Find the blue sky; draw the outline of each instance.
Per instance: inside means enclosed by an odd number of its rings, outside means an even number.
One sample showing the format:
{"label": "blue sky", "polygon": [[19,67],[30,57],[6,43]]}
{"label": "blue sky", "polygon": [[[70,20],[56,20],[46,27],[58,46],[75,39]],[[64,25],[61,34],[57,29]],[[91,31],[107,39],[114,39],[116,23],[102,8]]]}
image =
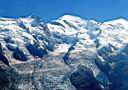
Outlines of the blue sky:
{"label": "blue sky", "polygon": [[82,18],[89,19],[94,19],[98,21],[104,21],[109,20],[120,17],[128,18],[128,0],[0,0],[0,16],[9,17],[17,17],[21,16],[22,17],[30,15],[36,15],[42,17],[43,20],[45,21],[49,21],[55,19],[56,19],[64,14],[71,14],[81,16]]}

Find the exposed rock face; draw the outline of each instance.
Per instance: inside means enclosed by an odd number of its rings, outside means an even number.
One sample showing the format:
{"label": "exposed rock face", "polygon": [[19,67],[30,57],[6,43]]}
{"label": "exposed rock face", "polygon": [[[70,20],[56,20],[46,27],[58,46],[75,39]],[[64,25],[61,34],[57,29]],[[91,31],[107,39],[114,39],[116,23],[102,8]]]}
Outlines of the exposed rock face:
{"label": "exposed rock face", "polygon": [[[45,24],[40,18],[35,16],[31,16],[24,18],[13,19],[9,18],[0,18],[0,60],[2,61],[0,65],[0,90],[128,90],[128,81],[127,76],[128,78],[127,70],[128,62],[127,64],[128,54],[128,21],[123,19],[119,19],[106,22],[102,23],[91,20],[85,20],[79,17],[68,15],[64,15],[58,19]],[[10,63],[10,67],[5,66],[7,65],[9,66]]]}
{"label": "exposed rock face", "polygon": [[37,42],[33,44],[30,44],[30,43],[26,45],[26,47],[30,54],[34,56],[34,57],[38,56],[39,58],[43,58],[43,56],[47,54],[47,50],[44,48],[40,47],[40,44],[39,46],[38,42]]}
{"label": "exposed rock face", "polygon": [[9,81],[8,74],[1,70],[0,73],[0,90],[4,90],[8,89],[10,81],[9,83]]}
{"label": "exposed rock face", "polygon": [[90,69],[86,67],[82,67],[78,68],[78,70],[72,73],[70,79],[71,83],[75,86],[77,90],[102,90],[102,88],[100,86],[98,82],[95,78],[92,71]]}
{"label": "exposed rock face", "polygon": [[128,88],[128,84],[127,86],[128,81],[126,80],[128,80],[128,76],[127,72],[128,68],[128,62],[126,61],[119,61],[119,62],[115,64],[113,70],[112,68],[110,79],[112,83],[112,88],[111,86],[112,90],[127,90]]}
{"label": "exposed rock face", "polygon": [[6,64],[8,67],[9,65],[9,64],[8,60],[5,55],[4,56],[3,49],[1,43],[0,44],[0,60]]}

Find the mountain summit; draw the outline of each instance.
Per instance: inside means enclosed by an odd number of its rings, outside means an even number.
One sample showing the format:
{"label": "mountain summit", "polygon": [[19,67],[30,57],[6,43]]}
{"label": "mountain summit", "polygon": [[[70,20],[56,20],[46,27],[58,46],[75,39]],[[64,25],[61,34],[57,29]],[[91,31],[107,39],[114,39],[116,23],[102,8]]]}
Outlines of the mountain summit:
{"label": "mountain summit", "polygon": [[[31,16],[24,18],[19,18],[15,19],[11,18],[0,18],[0,48],[1,72],[4,74],[0,74],[0,78],[2,78],[2,75],[6,75],[9,82],[5,82],[6,84],[0,87],[8,89],[12,89],[31,90],[105,90],[128,90],[128,82],[127,71],[128,63],[127,65],[128,55],[128,21],[124,19],[118,19],[110,21],[104,22],[98,22],[94,20],[86,20],[76,16],[68,15],[64,15],[56,20],[46,23],[39,17],[35,16]],[[11,67],[5,67],[4,63],[9,66]],[[4,69],[6,72],[1,71]]]}

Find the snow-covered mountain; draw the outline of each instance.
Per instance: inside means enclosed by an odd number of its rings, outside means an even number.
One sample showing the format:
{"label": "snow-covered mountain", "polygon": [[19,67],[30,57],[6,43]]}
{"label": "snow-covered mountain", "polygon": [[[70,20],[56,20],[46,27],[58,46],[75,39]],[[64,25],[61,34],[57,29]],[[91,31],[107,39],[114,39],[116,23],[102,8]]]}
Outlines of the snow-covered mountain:
{"label": "snow-covered mountain", "polygon": [[[82,90],[124,90],[128,89],[127,67],[128,67],[127,61],[128,57],[128,21],[124,19],[118,19],[110,21],[104,22],[98,22],[94,20],[86,20],[76,16],[68,15],[64,15],[56,20],[46,23],[44,23],[40,17],[35,16],[31,16],[24,18],[20,18],[14,19],[10,18],[6,18],[0,17],[0,52],[1,68],[6,70],[7,74],[11,75],[9,78],[10,85],[5,87],[11,88],[15,88],[23,90],[77,90],[75,89]],[[10,64],[10,67],[4,66],[4,62],[6,65]],[[16,81],[12,83],[13,78]]]}

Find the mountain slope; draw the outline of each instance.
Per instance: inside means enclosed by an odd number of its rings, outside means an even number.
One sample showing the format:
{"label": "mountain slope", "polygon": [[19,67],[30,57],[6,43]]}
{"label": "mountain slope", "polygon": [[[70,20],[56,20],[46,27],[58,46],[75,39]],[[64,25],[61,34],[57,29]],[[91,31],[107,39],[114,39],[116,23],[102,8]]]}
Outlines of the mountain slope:
{"label": "mountain slope", "polygon": [[[127,50],[128,40],[128,21],[124,19],[120,19],[104,22],[103,23],[92,20],[85,20],[79,17],[75,16],[68,15],[64,15],[58,19],[47,23],[43,22],[40,17],[35,16],[31,16],[24,18],[10,19],[12,18],[0,18],[0,41],[1,45],[0,50],[1,48],[3,55],[8,59],[6,60],[10,63],[10,67],[7,67],[2,63],[0,68],[5,70],[4,74],[9,75],[10,85],[3,88],[13,88],[24,90],[73,90],[77,89],[80,90],[85,90],[87,84],[88,89],[94,84],[95,88],[90,89],[92,90],[98,88],[98,89],[127,90],[128,85],[125,80],[127,75],[123,69],[120,70],[120,68],[126,68],[127,66],[127,62],[128,54]],[[120,76],[119,72],[124,77],[120,78],[113,73],[115,73]],[[118,77],[117,82],[113,80]],[[89,78],[88,80],[82,81],[82,79],[86,79]],[[123,64],[124,62],[124,66],[119,66]],[[78,83],[75,81],[80,80]],[[73,76],[77,74],[77,76]],[[15,82],[12,81],[15,80]]]}

